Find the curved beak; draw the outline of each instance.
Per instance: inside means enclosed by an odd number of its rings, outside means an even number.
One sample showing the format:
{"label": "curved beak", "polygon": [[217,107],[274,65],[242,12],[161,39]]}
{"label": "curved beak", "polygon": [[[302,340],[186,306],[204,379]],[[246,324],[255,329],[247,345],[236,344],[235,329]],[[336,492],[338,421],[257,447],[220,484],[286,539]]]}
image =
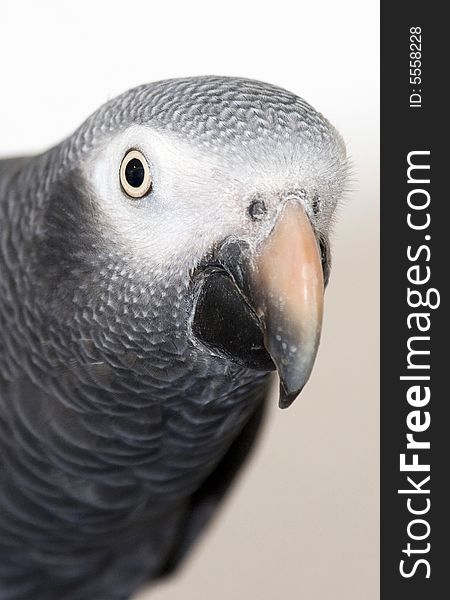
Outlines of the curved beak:
{"label": "curved beak", "polygon": [[229,240],[216,250],[216,254],[198,270],[193,279],[194,314],[191,321],[193,334],[212,350],[228,356],[233,360],[249,368],[265,371],[277,369],[280,380],[280,407],[285,408],[291,405],[309,379],[319,345],[323,308],[324,280],[321,253],[311,224],[303,208],[296,202],[286,204],[268,237],[253,251],[245,242]]}
{"label": "curved beak", "polygon": [[309,379],[313,366],[319,345],[323,312],[324,282],[320,251],[310,222],[303,208],[297,203],[289,203],[285,207],[272,232],[264,242],[252,262],[251,275],[251,286],[253,294],[253,307],[263,324],[264,344],[278,371],[280,382],[280,395],[279,404],[282,409],[291,405]]}

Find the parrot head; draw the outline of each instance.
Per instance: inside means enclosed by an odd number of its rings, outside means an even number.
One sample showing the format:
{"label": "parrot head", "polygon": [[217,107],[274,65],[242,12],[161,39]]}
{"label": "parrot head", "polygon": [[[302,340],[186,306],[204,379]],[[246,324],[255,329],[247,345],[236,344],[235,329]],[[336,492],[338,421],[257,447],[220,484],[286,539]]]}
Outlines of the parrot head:
{"label": "parrot head", "polygon": [[149,355],[160,358],[160,380],[168,363],[160,357],[175,356],[179,362],[226,373],[232,365],[254,372],[278,371],[280,382],[280,406],[288,407],[308,381],[317,352],[321,330],[324,291],[330,268],[329,235],[335,209],[346,185],[346,152],[341,137],[328,121],[298,96],[270,85],[238,78],[202,77],[167,81],[141,86],[109,102],[90,118],[74,135],[48,154],[46,187],[50,198],[41,214],[38,258],[41,288],[47,290],[45,303],[49,317],[63,323],[68,314],[75,315],[68,334],[73,343],[89,338],[99,357],[122,368],[143,366]]}

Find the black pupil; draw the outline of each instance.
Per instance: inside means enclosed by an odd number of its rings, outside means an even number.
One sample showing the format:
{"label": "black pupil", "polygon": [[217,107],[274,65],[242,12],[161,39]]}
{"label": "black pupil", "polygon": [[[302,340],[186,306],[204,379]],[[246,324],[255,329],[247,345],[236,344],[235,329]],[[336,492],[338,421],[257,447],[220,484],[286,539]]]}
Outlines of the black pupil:
{"label": "black pupil", "polygon": [[127,183],[132,187],[138,188],[143,184],[145,174],[144,167],[141,161],[136,158],[132,158],[127,164],[125,170],[125,175]]}

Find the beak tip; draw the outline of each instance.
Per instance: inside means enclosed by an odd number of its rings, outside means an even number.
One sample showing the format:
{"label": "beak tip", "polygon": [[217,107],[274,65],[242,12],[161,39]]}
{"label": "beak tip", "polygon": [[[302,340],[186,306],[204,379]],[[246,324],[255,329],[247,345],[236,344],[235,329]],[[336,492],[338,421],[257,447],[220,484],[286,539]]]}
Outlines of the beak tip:
{"label": "beak tip", "polygon": [[279,400],[279,409],[285,409],[290,407],[294,401],[299,395],[303,389],[304,386],[298,389],[291,391],[286,390],[282,383],[280,383]]}

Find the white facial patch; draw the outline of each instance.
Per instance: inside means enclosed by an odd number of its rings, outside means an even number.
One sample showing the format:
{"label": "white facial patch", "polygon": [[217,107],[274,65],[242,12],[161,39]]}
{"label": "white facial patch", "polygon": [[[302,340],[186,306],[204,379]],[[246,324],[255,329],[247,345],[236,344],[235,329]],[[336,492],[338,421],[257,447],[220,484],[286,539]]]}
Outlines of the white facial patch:
{"label": "white facial patch", "polygon": [[[98,205],[105,219],[106,228],[112,229],[130,252],[157,266],[178,261],[194,265],[217,240],[235,231],[239,232],[245,220],[245,213],[217,183],[221,166],[213,158],[202,155],[187,144],[174,137],[143,126],[134,126],[112,138],[101,148],[93,152],[85,168],[85,177],[97,199]],[[147,159],[152,179],[152,188],[150,193],[142,199],[131,199],[121,187],[119,173],[122,159],[130,149],[138,149]]]}
{"label": "white facial patch", "polygon": [[[105,230],[113,232],[130,254],[158,270],[177,265],[183,270],[193,268],[211,248],[230,236],[245,239],[252,245],[268,234],[282,205],[280,198],[284,193],[301,188],[313,190],[322,187],[326,194],[334,193],[322,183],[332,180],[329,159],[314,146],[295,146],[287,139],[280,145],[250,147],[237,141],[235,152],[208,151],[183,140],[171,132],[142,125],[135,125],[107,140],[103,146],[93,150],[84,170],[86,181],[94,193],[105,222]],[[121,187],[119,172],[123,158],[132,148],[141,152],[148,162],[152,181],[151,192],[143,198],[135,199],[129,197]],[[261,197],[267,206],[268,218],[256,224],[249,218],[248,207],[254,197]],[[312,216],[311,193],[304,201],[306,212]],[[327,225],[326,221],[316,223],[317,229],[324,229]]]}

